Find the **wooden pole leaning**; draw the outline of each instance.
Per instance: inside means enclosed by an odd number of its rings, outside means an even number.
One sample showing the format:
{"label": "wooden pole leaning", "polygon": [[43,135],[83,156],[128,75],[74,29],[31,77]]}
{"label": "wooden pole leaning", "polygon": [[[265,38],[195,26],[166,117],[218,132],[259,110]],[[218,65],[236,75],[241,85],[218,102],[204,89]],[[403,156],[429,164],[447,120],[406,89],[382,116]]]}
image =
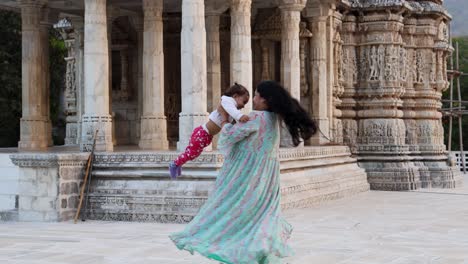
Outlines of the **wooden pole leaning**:
{"label": "wooden pole leaning", "polygon": [[97,132],[98,134],[98,129],[97,129],[94,134],[93,142],[91,151],[87,161],[87,163],[84,177],[80,192],[80,197],[76,213],[74,219],[74,223],[76,224],[80,214],[81,209],[83,202],[85,191],[88,182],[88,178],[90,178],[90,176],[92,169],[92,164],[94,160],[94,154],[96,142]]}

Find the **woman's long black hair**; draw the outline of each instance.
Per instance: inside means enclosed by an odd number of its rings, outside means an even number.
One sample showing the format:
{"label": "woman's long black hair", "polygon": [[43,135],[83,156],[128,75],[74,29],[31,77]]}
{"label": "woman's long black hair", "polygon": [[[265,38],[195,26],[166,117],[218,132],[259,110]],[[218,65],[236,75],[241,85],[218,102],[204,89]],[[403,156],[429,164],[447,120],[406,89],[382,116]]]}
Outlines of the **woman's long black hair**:
{"label": "woman's long black hair", "polygon": [[310,117],[306,111],[302,108],[297,100],[291,97],[290,93],[279,84],[273,81],[262,81],[257,87],[257,91],[261,97],[265,99],[268,106],[268,111],[279,114],[286,125],[290,134],[291,134],[294,146],[300,145],[301,139],[305,140],[309,139],[317,130],[315,122]]}

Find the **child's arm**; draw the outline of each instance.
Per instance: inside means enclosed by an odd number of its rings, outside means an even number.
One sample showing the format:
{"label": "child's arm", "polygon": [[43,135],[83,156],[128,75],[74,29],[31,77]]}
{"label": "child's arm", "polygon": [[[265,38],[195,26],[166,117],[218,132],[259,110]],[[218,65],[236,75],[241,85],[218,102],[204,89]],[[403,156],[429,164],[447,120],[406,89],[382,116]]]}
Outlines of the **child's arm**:
{"label": "child's arm", "polygon": [[249,117],[248,116],[243,114],[239,109],[237,109],[235,100],[233,98],[229,97],[222,97],[221,102],[221,107],[234,119],[239,122],[245,122],[249,121]]}

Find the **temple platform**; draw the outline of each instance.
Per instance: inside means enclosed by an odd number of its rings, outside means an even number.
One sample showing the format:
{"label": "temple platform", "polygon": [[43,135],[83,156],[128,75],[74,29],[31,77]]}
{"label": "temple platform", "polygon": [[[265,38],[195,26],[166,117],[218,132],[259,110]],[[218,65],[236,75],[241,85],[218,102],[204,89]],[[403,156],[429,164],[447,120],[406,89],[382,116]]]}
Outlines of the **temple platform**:
{"label": "temple platform", "polygon": [[[121,147],[110,153],[102,152],[96,153],[89,196],[88,204],[84,212],[87,218],[98,220],[155,222],[172,223],[185,223],[190,221],[205,201],[213,187],[217,174],[223,163],[223,156],[216,151],[203,153],[200,157],[184,166],[182,176],[176,180],[170,180],[167,168],[169,163],[179,153],[175,151],[143,151],[130,147]],[[49,152],[23,153],[11,148],[7,155],[11,160],[18,170],[16,202],[14,208],[4,208],[0,215],[6,220],[33,221],[66,221],[72,218],[76,211],[79,195],[79,191],[89,153],[78,152],[76,148],[64,147],[54,147]],[[357,160],[352,156],[347,146],[324,146],[320,147],[285,148],[280,150],[282,206],[284,210],[307,207],[326,201],[346,197],[369,190],[366,173],[358,167]],[[12,177],[10,184],[15,181]]]}

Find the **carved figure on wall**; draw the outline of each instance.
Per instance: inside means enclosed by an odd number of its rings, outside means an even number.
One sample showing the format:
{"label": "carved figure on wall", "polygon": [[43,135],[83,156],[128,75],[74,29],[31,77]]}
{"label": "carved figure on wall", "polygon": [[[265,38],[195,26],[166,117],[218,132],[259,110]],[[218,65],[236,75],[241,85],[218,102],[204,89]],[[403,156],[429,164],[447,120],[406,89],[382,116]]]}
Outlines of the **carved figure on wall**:
{"label": "carved figure on wall", "polygon": [[343,51],[342,59],[343,63],[343,70],[342,68],[343,74],[345,81],[348,81],[350,76],[349,77],[350,71],[349,71],[351,66],[349,62],[349,50],[346,48],[344,48]]}
{"label": "carved figure on wall", "polygon": [[353,51],[350,57],[350,64],[352,75],[352,82],[354,85],[357,81],[358,73],[357,64],[356,53],[354,52]]}
{"label": "carved figure on wall", "polygon": [[402,81],[406,81],[407,79],[407,73],[409,69],[407,68],[408,62],[407,52],[406,48],[402,47],[401,46],[399,50],[400,62],[400,66],[399,64],[400,70],[400,78]]}
{"label": "carved figure on wall", "polygon": [[417,78],[416,79],[418,83],[422,83],[424,80],[424,64],[422,50],[421,52],[420,50],[416,52],[416,65],[415,63],[416,68]]}
{"label": "carved figure on wall", "polygon": [[388,46],[385,50],[385,59],[386,63],[382,65],[384,65],[384,80],[392,81],[394,78],[395,77],[392,71],[393,69],[393,55],[392,57],[393,50],[393,46]]}
{"label": "carved figure on wall", "polygon": [[335,50],[334,48],[335,53],[334,53],[336,69],[336,73],[335,73],[338,78],[338,81],[341,82],[343,81],[343,60],[342,41],[339,32],[337,32],[335,38]]}
{"label": "carved figure on wall", "polygon": [[447,24],[443,21],[439,24],[438,31],[438,39],[443,41],[448,42],[449,37]]}
{"label": "carved figure on wall", "polygon": [[378,78],[379,80],[383,80],[384,69],[385,61],[385,48],[383,45],[379,45],[378,50],[378,61],[377,65],[378,71]]}
{"label": "carved figure on wall", "polygon": [[369,80],[378,80],[380,74],[379,73],[379,65],[377,50],[375,46],[371,46],[373,47],[370,49],[369,59],[369,63],[370,73]]}
{"label": "carved figure on wall", "polygon": [[417,62],[416,64],[417,58],[417,53],[414,49],[413,51],[412,54],[412,62],[411,60],[412,69],[411,74],[412,72],[412,80],[413,82],[417,82],[418,78],[418,75],[417,70],[418,72],[417,66]]}

